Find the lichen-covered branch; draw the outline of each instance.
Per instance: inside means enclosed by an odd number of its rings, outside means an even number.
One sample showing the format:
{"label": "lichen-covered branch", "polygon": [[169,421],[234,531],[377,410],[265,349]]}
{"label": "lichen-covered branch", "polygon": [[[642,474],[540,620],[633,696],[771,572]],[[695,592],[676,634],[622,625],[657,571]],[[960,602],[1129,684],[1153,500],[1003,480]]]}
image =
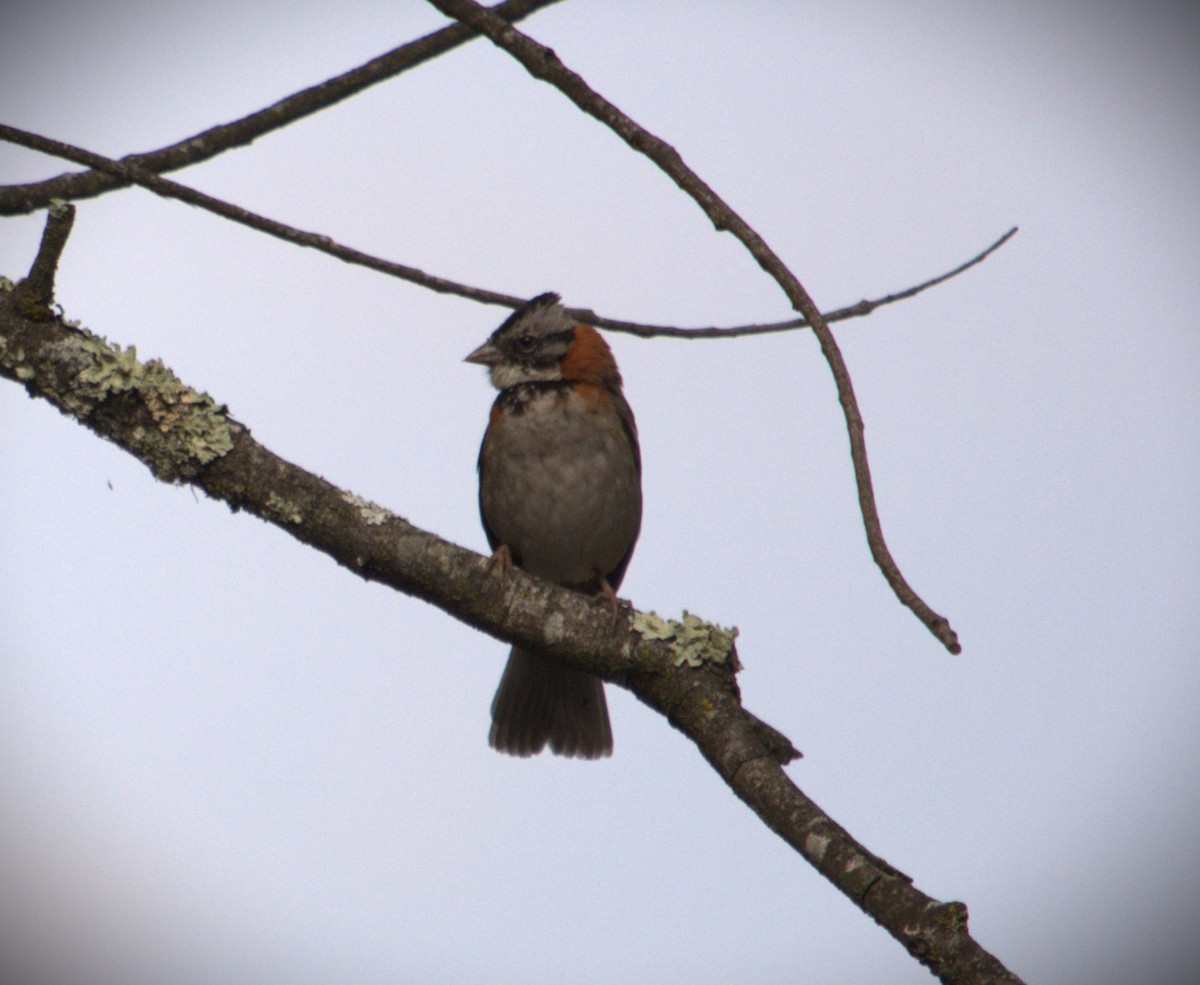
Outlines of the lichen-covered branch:
{"label": "lichen-covered branch", "polygon": [[140,362],[133,347],[117,345],[72,323],[19,285],[0,281],[0,374],[140,459],[162,481],[190,483],[213,498],[266,520],[361,576],[425,600],[478,630],[595,674],[629,690],[689,738],[734,792],[773,830],[945,982],[998,983],[1019,981],[969,935],[964,904],[938,902],[916,889],[908,878],[859,844],[795,786],[782,767],[799,755],[788,740],[741,706],[733,633],[689,616],[677,622],[642,613],[614,621],[607,605],[516,570],[504,581],[494,577],[485,558],[420,529],[395,514],[278,457],[262,445],[212,397],[184,383],[160,361]]}

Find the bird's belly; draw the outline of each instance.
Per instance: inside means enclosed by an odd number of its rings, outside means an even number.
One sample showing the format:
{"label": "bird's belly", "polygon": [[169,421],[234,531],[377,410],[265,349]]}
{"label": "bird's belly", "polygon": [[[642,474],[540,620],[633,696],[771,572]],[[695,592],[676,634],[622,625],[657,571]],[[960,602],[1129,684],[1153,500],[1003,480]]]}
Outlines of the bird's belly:
{"label": "bird's belly", "polygon": [[482,482],[479,501],[485,522],[499,543],[508,544],[526,571],[565,584],[578,586],[614,571],[628,552],[640,527],[641,503],[639,475],[625,432],[597,425],[592,417],[580,415],[582,419],[549,421],[536,414],[526,414],[505,423],[481,457]]}

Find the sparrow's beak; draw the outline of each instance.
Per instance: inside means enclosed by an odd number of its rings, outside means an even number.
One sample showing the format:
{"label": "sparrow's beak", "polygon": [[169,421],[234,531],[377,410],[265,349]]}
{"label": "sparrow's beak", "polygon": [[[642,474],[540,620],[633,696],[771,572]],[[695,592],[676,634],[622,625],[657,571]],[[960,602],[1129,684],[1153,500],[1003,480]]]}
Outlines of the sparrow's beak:
{"label": "sparrow's beak", "polygon": [[501,354],[498,348],[489,340],[470,353],[464,361],[470,363],[490,367],[501,361]]}

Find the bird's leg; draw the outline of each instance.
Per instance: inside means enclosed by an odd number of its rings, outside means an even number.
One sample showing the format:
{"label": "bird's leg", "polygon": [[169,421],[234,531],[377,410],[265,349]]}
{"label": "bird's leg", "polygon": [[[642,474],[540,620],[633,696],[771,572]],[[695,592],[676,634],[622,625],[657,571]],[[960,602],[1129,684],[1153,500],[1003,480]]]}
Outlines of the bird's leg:
{"label": "bird's leg", "polygon": [[486,565],[489,572],[496,571],[499,575],[502,587],[506,587],[512,576],[514,564],[511,550],[507,544],[500,544],[493,552]]}
{"label": "bird's leg", "polygon": [[599,579],[600,590],[598,598],[607,604],[614,619],[617,617],[619,600],[615,592],[604,576],[600,574]]}

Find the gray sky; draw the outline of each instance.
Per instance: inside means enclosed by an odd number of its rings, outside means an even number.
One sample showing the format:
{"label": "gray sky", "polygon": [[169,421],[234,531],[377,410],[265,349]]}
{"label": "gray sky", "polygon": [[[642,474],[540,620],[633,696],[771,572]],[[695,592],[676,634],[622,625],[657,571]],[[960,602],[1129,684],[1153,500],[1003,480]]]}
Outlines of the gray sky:
{"label": "gray sky", "polygon": [[[1200,31],[1179,5],[1092,3],[641,4],[569,0],[523,25],[632,116],[664,138],[779,251],[825,309],[900,289],[958,264],[1015,224],[1022,233],[984,266],[930,293],[836,329],[861,399],[885,535],[907,577],[959,630],[965,653],[951,658],[893,598],[866,552],[834,385],[810,335],[693,343],[611,336],[642,435],[647,507],[642,537],[622,591],[640,607],[738,625],[745,703],[806,751],[789,772],[830,815],[937,898],[966,900],[976,937],[1029,982],[1185,981],[1200,965],[1200,740],[1200,341],[1194,295],[1200,280]],[[929,975],[743,809],[682,737],[624,692],[610,693],[617,754],[603,763],[507,760],[486,748],[488,707],[506,649],[423,604],[358,580],[266,524],[154,479],[129,457],[7,384],[0,387],[0,868],[0,946],[62,982],[449,983],[919,983]],[[175,178],[270,216],[442,275],[525,296],[548,290],[612,316],[697,326],[788,317],[781,292],[662,175],[487,43],[480,42]],[[484,550],[475,504],[474,460],[492,393],[481,371],[460,362],[505,313],[425,292],[133,190],[82,203],[57,286],[66,313],[214,395],[275,452],[456,542]],[[442,24],[424,3],[154,5],[63,0],[8,11],[0,44],[0,120],[114,155],[153,148],[250,112]],[[20,277],[36,252],[42,217],[0,220],[0,274]],[[0,145],[0,183],[47,177],[67,165]]]}

